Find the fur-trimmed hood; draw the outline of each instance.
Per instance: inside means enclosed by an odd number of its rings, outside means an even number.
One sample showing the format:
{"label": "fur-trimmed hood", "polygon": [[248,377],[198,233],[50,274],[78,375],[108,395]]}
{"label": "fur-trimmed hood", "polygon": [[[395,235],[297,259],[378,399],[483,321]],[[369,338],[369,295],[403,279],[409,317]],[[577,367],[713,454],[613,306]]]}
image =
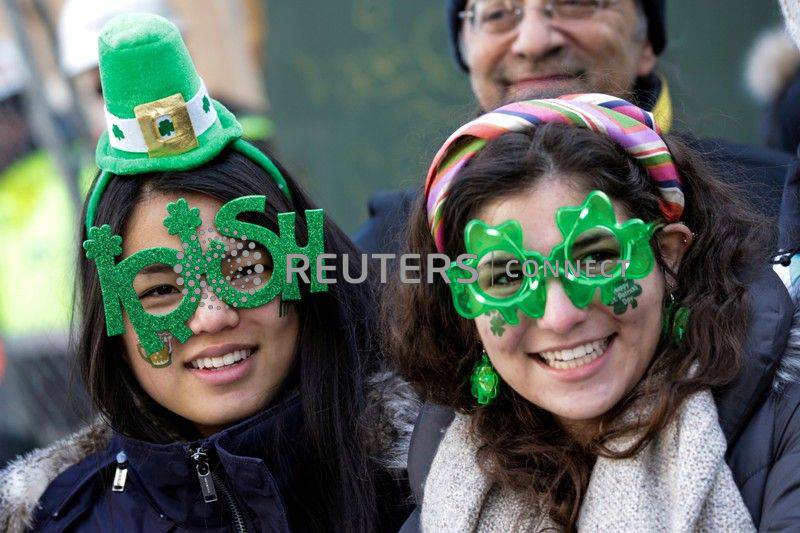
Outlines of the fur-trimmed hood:
{"label": "fur-trimmed hood", "polygon": [[768,103],[778,98],[788,85],[800,66],[800,53],[784,28],[778,28],[764,33],[758,38],[749,52],[746,67],[746,80],[749,91],[762,103]]}
{"label": "fur-trimmed hood", "polygon": [[91,454],[106,447],[111,437],[111,429],[99,420],[91,425],[54,443],[46,448],[34,450],[14,460],[0,474],[0,530],[10,532],[24,531],[29,528],[40,498],[51,482],[66,469],[78,463]]}
{"label": "fur-trimmed hood", "polygon": [[781,5],[787,30],[791,35],[796,45],[800,47],[800,6],[796,0],[780,0]]}
{"label": "fur-trimmed hood", "polygon": [[[91,425],[44,448],[32,451],[16,459],[0,472],[0,532],[19,532],[29,529],[42,495],[53,480],[70,467],[79,463],[91,454],[106,449],[114,433],[105,422],[98,420]],[[368,383],[367,409],[364,414],[365,425],[372,429],[368,434],[372,436],[367,445],[371,455],[380,466],[397,478],[405,475],[407,451],[420,404],[418,397],[408,383],[390,371],[384,370],[370,376]]]}

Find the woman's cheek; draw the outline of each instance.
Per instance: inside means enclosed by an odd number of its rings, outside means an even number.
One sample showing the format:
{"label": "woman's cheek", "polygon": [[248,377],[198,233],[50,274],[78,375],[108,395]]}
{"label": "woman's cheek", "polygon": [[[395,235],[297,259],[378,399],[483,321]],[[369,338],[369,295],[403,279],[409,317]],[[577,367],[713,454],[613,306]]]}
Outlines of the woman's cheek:
{"label": "woman's cheek", "polygon": [[125,332],[123,336],[123,344],[125,348],[125,357],[137,381],[145,392],[155,401],[168,409],[173,410],[173,404],[176,399],[180,403],[181,389],[176,386],[179,382],[179,369],[175,359],[181,360],[177,354],[181,345],[175,341],[172,365],[158,368],[154,367],[140,355],[138,336],[129,320],[125,316]]}
{"label": "woman's cheek", "polygon": [[[511,325],[502,320],[491,321],[496,313],[493,312],[491,316],[482,315],[475,319],[477,330],[485,350],[490,354],[503,354],[513,352],[519,344],[521,338],[524,333],[525,329],[523,325],[527,319],[520,311],[520,323],[516,325]],[[501,317],[498,313],[496,316]]]}
{"label": "woman's cheek", "polygon": [[[613,307],[601,305],[604,313],[616,322],[618,335],[615,342],[617,358],[614,366],[626,382],[623,387],[624,391],[630,390],[641,378],[655,353],[662,332],[662,312],[664,293],[664,280],[662,272],[656,269],[645,278],[634,281],[642,287],[641,295],[636,299],[636,307],[629,305],[623,314],[615,314]],[[628,369],[622,372],[622,368]]]}
{"label": "woman's cheek", "polygon": [[[655,269],[647,277],[633,281],[641,287],[641,293],[635,300],[635,306],[629,305],[623,314],[617,315],[619,320],[624,323],[636,324],[637,326],[651,328],[654,323],[660,324],[663,304],[664,290],[663,274],[659,270]],[[608,312],[614,314],[613,307],[606,306]]]}

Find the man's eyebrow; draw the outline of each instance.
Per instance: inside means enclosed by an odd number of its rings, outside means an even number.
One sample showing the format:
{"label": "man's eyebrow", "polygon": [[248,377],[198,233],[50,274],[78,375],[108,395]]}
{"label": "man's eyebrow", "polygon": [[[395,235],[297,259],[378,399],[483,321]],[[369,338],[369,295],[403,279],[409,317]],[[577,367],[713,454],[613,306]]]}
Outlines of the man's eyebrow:
{"label": "man's eyebrow", "polygon": [[159,274],[167,272],[173,273],[174,269],[169,265],[161,263],[157,263],[148,266],[140,270],[137,275],[141,275],[142,274],[146,275],[155,274]]}

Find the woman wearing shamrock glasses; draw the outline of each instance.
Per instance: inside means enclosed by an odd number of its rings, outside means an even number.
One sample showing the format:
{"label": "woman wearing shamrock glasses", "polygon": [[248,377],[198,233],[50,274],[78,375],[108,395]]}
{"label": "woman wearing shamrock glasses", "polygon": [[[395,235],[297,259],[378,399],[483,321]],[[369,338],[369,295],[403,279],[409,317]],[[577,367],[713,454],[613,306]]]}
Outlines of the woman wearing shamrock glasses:
{"label": "woman wearing shamrock glasses", "polygon": [[409,253],[444,253],[457,260],[448,270],[449,283],[398,286],[386,299],[387,343],[399,368],[428,401],[418,422],[409,452],[409,477],[419,506],[403,531],[541,531],[546,529],[608,531],[732,531],[798,527],[800,426],[800,384],[790,371],[798,363],[797,345],[784,354],[792,316],[787,294],[768,266],[758,219],[744,209],[735,192],[708,174],[698,157],[672,136],[660,136],[650,114],[620,99],[595,94],[511,103],[458,129],[438,152],[410,223],[407,246]]}
{"label": "woman wearing shamrock glasses", "polygon": [[234,116],[207,94],[175,26],[158,16],[122,15],[107,24],[98,43],[108,126],[98,145],[97,159],[101,172],[86,203],[84,239],[80,264],[77,358],[88,391],[103,421],[47,449],[22,457],[0,474],[0,530],[83,531],[395,531],[407,515],[408,488],[403,489],[404,435],[408,437],[415,415],[415,399],[399,380],[381,368],[370,328],[371,293],[368,284],[337,286],[286,278],[287,254],[304,253],[314,269],[319,252],[356,253],[350,241],[272,160],[240,139],[242,130]]}

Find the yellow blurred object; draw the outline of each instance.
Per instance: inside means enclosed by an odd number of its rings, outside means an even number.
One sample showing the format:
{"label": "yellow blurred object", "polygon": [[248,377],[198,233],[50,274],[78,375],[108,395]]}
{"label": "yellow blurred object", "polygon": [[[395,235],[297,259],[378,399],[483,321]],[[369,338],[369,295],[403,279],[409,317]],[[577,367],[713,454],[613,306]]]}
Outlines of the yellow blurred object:
{"label": "yellow blurred object", "polygon": [[273,137],[275,129],[274,122],[264,115],[252,114],[244,114],[237,117],[243,129],[243,137],[249,141],[258,141],[267,142]]}
{"label": "yellow blurred object", "polygon": [[667,133],[671,130],[673,123],[673,109],[669,87],[667,80],[664,76],[659,75],[661,82],[661,90],[652,111],[656,123],[661,129],[663,133]]}
{"label": "yellow blurred object", "polygon": [[[49,333],[67,333],[70,322],[75,271],[75,253],[78,245],[76,232],[79,225],[66,186],[57,171],[50,156],[44,150],[39,150],[12,164],[0,174],[0,242],[4,243],[5,255],[0,265],[0,337],[15,337]],[[94,170],[88,169],[82,176],[81,191],[87,191]]]}

